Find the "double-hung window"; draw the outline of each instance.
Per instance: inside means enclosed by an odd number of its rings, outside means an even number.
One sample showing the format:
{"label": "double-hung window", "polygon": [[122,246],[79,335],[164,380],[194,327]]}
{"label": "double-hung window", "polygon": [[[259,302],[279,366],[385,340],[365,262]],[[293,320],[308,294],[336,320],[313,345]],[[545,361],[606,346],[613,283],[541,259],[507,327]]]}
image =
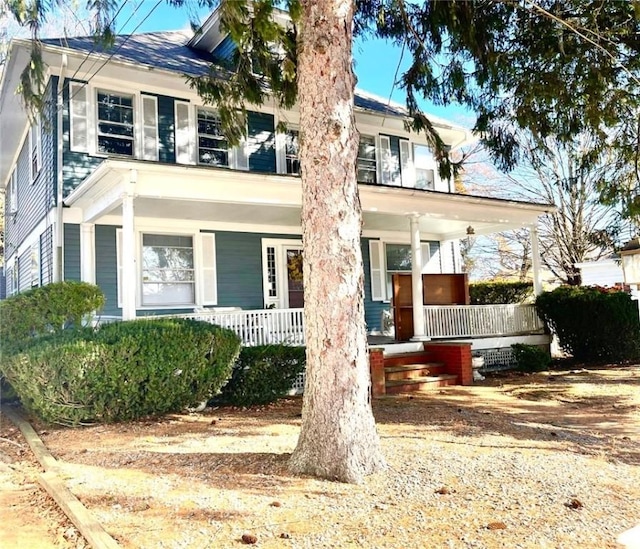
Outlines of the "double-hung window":
{"label": "double-hung window", "polygon": [[221,121],[219,115],[214,111],[202,108],[197,109],[197,127],[198,149],[198,163],[215,166],[230,166],[229,145],[227,140],[223,134]]}
{"label": "double-hung window", "polygon": [[285,135],[284,149],[285,155],[285,166],[287,174],[297,175],[300,174],[299,145],[299,131],[288,129]]}
{"label": "double-hung window", "polygon": [[41,148],[42,128],[41,117],[38,115],[36,119],[29,129],[29,139],[30,161],[30,177],[31,183],[35,182],[41,168]]}
{"label": "double-hung window", "polygon": [[159,305],[166,306],[175,306],[180,305],[191,306],[195,304],[194,249],[193,237],[185,235],[142,234],[142,306],[149,306]]}
{"label": "double-hung window", "polygon": [[431,152],[427,146],[423,145],[414,144],[413,149],[415,172],[415,188],[422,189],[433,190],[435,187],[435,161]]}
{"label": "double-hung window", "polygon": [[377,183],[376,145],[374,137],[366,136],[360,136],[357,159],[357,181],[360,183],[373,184]]}
{"label": "double-hung window", "polygon": [[97,136],[98,152],[102,153],[129,156],[134,156],[134,104],[133,95],[97,90]]}

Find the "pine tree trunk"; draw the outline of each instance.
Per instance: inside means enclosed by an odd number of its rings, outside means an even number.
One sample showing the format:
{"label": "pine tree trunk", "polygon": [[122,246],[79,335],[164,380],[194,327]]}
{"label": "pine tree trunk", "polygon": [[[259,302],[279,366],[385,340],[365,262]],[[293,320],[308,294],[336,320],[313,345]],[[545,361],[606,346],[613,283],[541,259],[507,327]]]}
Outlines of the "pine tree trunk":
{"label": "pine tree trunk", "polygon": [[307,363],[301,434],[290,461],[291,469],[295,472],[348,482],[361,482],[365,476],[385,467],[370,403],[370,383],[363,301],[363,268],[360,239],[362,218],[356,179],[356,161],[358,141],[353,110],[354,80],[351,55],[353,2],[345,0],[304,1],[298,49],[298,71],[303,202],[302,217],[304,256],[304,280]]}

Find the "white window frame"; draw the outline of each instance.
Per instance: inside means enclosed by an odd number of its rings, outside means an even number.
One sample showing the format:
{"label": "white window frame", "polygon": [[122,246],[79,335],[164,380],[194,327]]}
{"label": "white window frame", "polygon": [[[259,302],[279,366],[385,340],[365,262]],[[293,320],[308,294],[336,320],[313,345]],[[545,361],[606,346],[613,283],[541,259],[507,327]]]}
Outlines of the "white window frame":
{"label": "white window frame", "polygon": [[[395,270],[389,271],[387,263],[387,245],[411,246],[411,244],[405,241],[370,239],[369,244],[370,286],[371,300],[375,302],[380,302],[389,303],[392,297],[389,293],[389,273],[411,273],[411,269],[404,271],[399,271]],[[428,265],[431,259],[431,252],[430,241],[421,240],[422,262],[421,273],[430,273]],[[377,246],[378,254],[378,264],[374,264],[373,257],[373,248]],[[374,280],[377,280],[382,291],[378,295],[374,291]]]}
{"label": "white window frame", "polygon": [[42,168],[42,121],[39,113],[29,129],[29,160],[30,180],[31,184],[34,184]]}
{"label": "white window frame", "polygon": [[[438,182],[438,176],[437,163],[433,157],[433,154],[429,146],[423,143],[419,143],[413,142],[411,145],[411,152],[414,159],[413,163],[414,167],[414,188],[417,183],[417,174],[418,170],[432,171],[433,175],[433,183],[431,188],[419,188],[422,190],[437,190]],[[426,149],[429,153],[431,155],[431,159],[427,167],[418,167],[416,160],[416,148],[421,147]]]}
{"label": "white window frame", "polygon": [[9,213],[14,216],[18,211],[18,199],[17,176],[17,167],[14,167],[10,177],[9,184]]}
{"label": "white window frame", "polygon": [[[172,309],[190,309],[204,306],[217,305],[218,295],[217,272],[217,253],[215,233],[209,232],[200,232],[196,230],[186,230],[168,231],[157,226],[142,226],[136,232],[136,256],[137,260],[136,277],[136,308],[143,310]],[[142,277],[143,265],[142,259],[143,247],[143,238],[145,234],[168,236],[183,236],[192,237],[194,265],[194,303],[181,305],[143,305],[142,287],[143,283]],[[122,297],[123,293],[122,268],[122,246],[123,232],[122,228],[116,228],[116,251],[117,307],[122,308],[123,304]],[[203,248],[207,239],[212,247],[211,251],[214,264],[205,265],[205,256]],[[210,289],[213,293],[212,299],[205,299],[205,284],[212,284]]]}
{"label": "white window frame", "polygon": [[229,146],[227,139],[223,135],[223,139],[227,142],[227,165],[221,165],[209,164],[200,162],[200,152],[198,122],[198,110],[204,110],[219,116],[215,108],[202,105],[194,105],[195,112],[194,119],[195,147],[195,161],[196,165],[203,166],[226,168],[245,171],[249,171],[250,151],[249,145],[247,137],[243,137],[240,141],[239,145],[235,146]]}
{"label": "white window frame", "polygon": [[[381,151],[375,136],[363,133],[359,137],[358,149],[360,146],[360,142],[363,138],[367,139],[372,140],[374,148],[374,155],[373,164],[374,168],[373,171],[375,175],[375,180],[372,184],[380,184],[380,171],[379,166],[380,162],[379,157]],[[356,163],[356,172],[357,174],[359,162],[361,158],[366,161],[370,162],[370,159],[364,159],[363,157],[357,156]]]}
{"label": "white window frame", "polygon": [[[263,300],[265,307],[269,307],[288,308],[287,278],[286,275],[286,249],[296,249],[303,250],[302,239],[282,239],[262,238],[262,261],[263,283]],[[276,296],[269,296],[269,289],[268,252],[269,247],[275,248],[275,264]]]}
{"label": "white window frame", "polygon": [[[141,158],[139,149],[140,145],[140,124],[138,120],[138,113],[141,109],[137,106],[140,104],[139,93],[127,90],[120,91],[116,91],[104,86],[97,86],[89,91],[86,96],[91,98],[93,102],[93,107],[92,111],[94,116],[93,120],[87,120],[88,127],[92,127],[95,134],[94,144],[95,150],[97,155],[108,157],[127,158]],[[100,120],[99,115],[99,107],[98,94],[100,93],[111,94],[122,97],[131,97],[132,103],[132,123],[133,131],[131,155],[101,151],[99,149],[99,142],[100,138],[99,129]],[[88,109],[91,109],[91,105],[88,105]],[[88,140],[91,138],[89,134]]]}
{"label": "white window frame", "polygon": [[[287,132],[282,132],[280,131],[276,132],[276,170],[278,174],[299,176],[301,173],[291,173],[287,172],[286,155],[286,141],[288,132],[298,132],[298,139],[300,135],[300,128],[296,125],[287,125]],[[298,162],[300,161],[299,154],[298,156]]]}

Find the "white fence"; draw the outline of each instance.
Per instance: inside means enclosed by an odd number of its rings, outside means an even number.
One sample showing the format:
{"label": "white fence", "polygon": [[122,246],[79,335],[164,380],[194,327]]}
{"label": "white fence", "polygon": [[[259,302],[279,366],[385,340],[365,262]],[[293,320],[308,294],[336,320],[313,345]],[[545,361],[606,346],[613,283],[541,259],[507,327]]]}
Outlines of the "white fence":
{"label": "white fence", "polygon": [[516,335],[541,331],[545,325],[538,316],[533,305],[525,305],[512,304],[508,305],[458,305],[424,306],[426,335],[433,338],[482,337]]}
{"label": "white fence", "polygon": [[250,346],[279,343],[294,345],[304,345],[304,328],[303,309],[266,309],[264,310],[246,310],[198,312],[174,315],[172,317],[193,319],[207,322],[231,329],[241,338],[243,345]]}

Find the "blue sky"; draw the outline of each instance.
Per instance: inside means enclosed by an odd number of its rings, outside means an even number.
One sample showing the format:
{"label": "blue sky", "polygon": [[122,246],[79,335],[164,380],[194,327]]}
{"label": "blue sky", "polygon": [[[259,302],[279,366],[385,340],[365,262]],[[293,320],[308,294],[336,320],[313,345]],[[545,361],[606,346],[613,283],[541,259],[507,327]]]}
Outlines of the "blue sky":
{"label": "blue sky", "polygon": [[[401,49],[381,40],[368,40],[358,40],[354,45],[354,56],[359,88],[375,94],[385,99],[391,98],[398,103],[405,104],[405,93],[392,83],[401,55]],[[186,8],[176,8],[167,4],[166,0],[161,0],[154,10],[158,0],[141,0],[137,2],[129,2],[117,17],[117,33],[144,32],[185,29],[189,27],[189,17]],[[451,105],[446,107],[438,106],[426,102],[421,106],[427,112],[466,127],[472,127],[475,119],[471,112],[457,105]],[[202,23],[211,10],[200,8],[195,11]],[[400,69],[407,68],[410,60],[405,52]]]}

